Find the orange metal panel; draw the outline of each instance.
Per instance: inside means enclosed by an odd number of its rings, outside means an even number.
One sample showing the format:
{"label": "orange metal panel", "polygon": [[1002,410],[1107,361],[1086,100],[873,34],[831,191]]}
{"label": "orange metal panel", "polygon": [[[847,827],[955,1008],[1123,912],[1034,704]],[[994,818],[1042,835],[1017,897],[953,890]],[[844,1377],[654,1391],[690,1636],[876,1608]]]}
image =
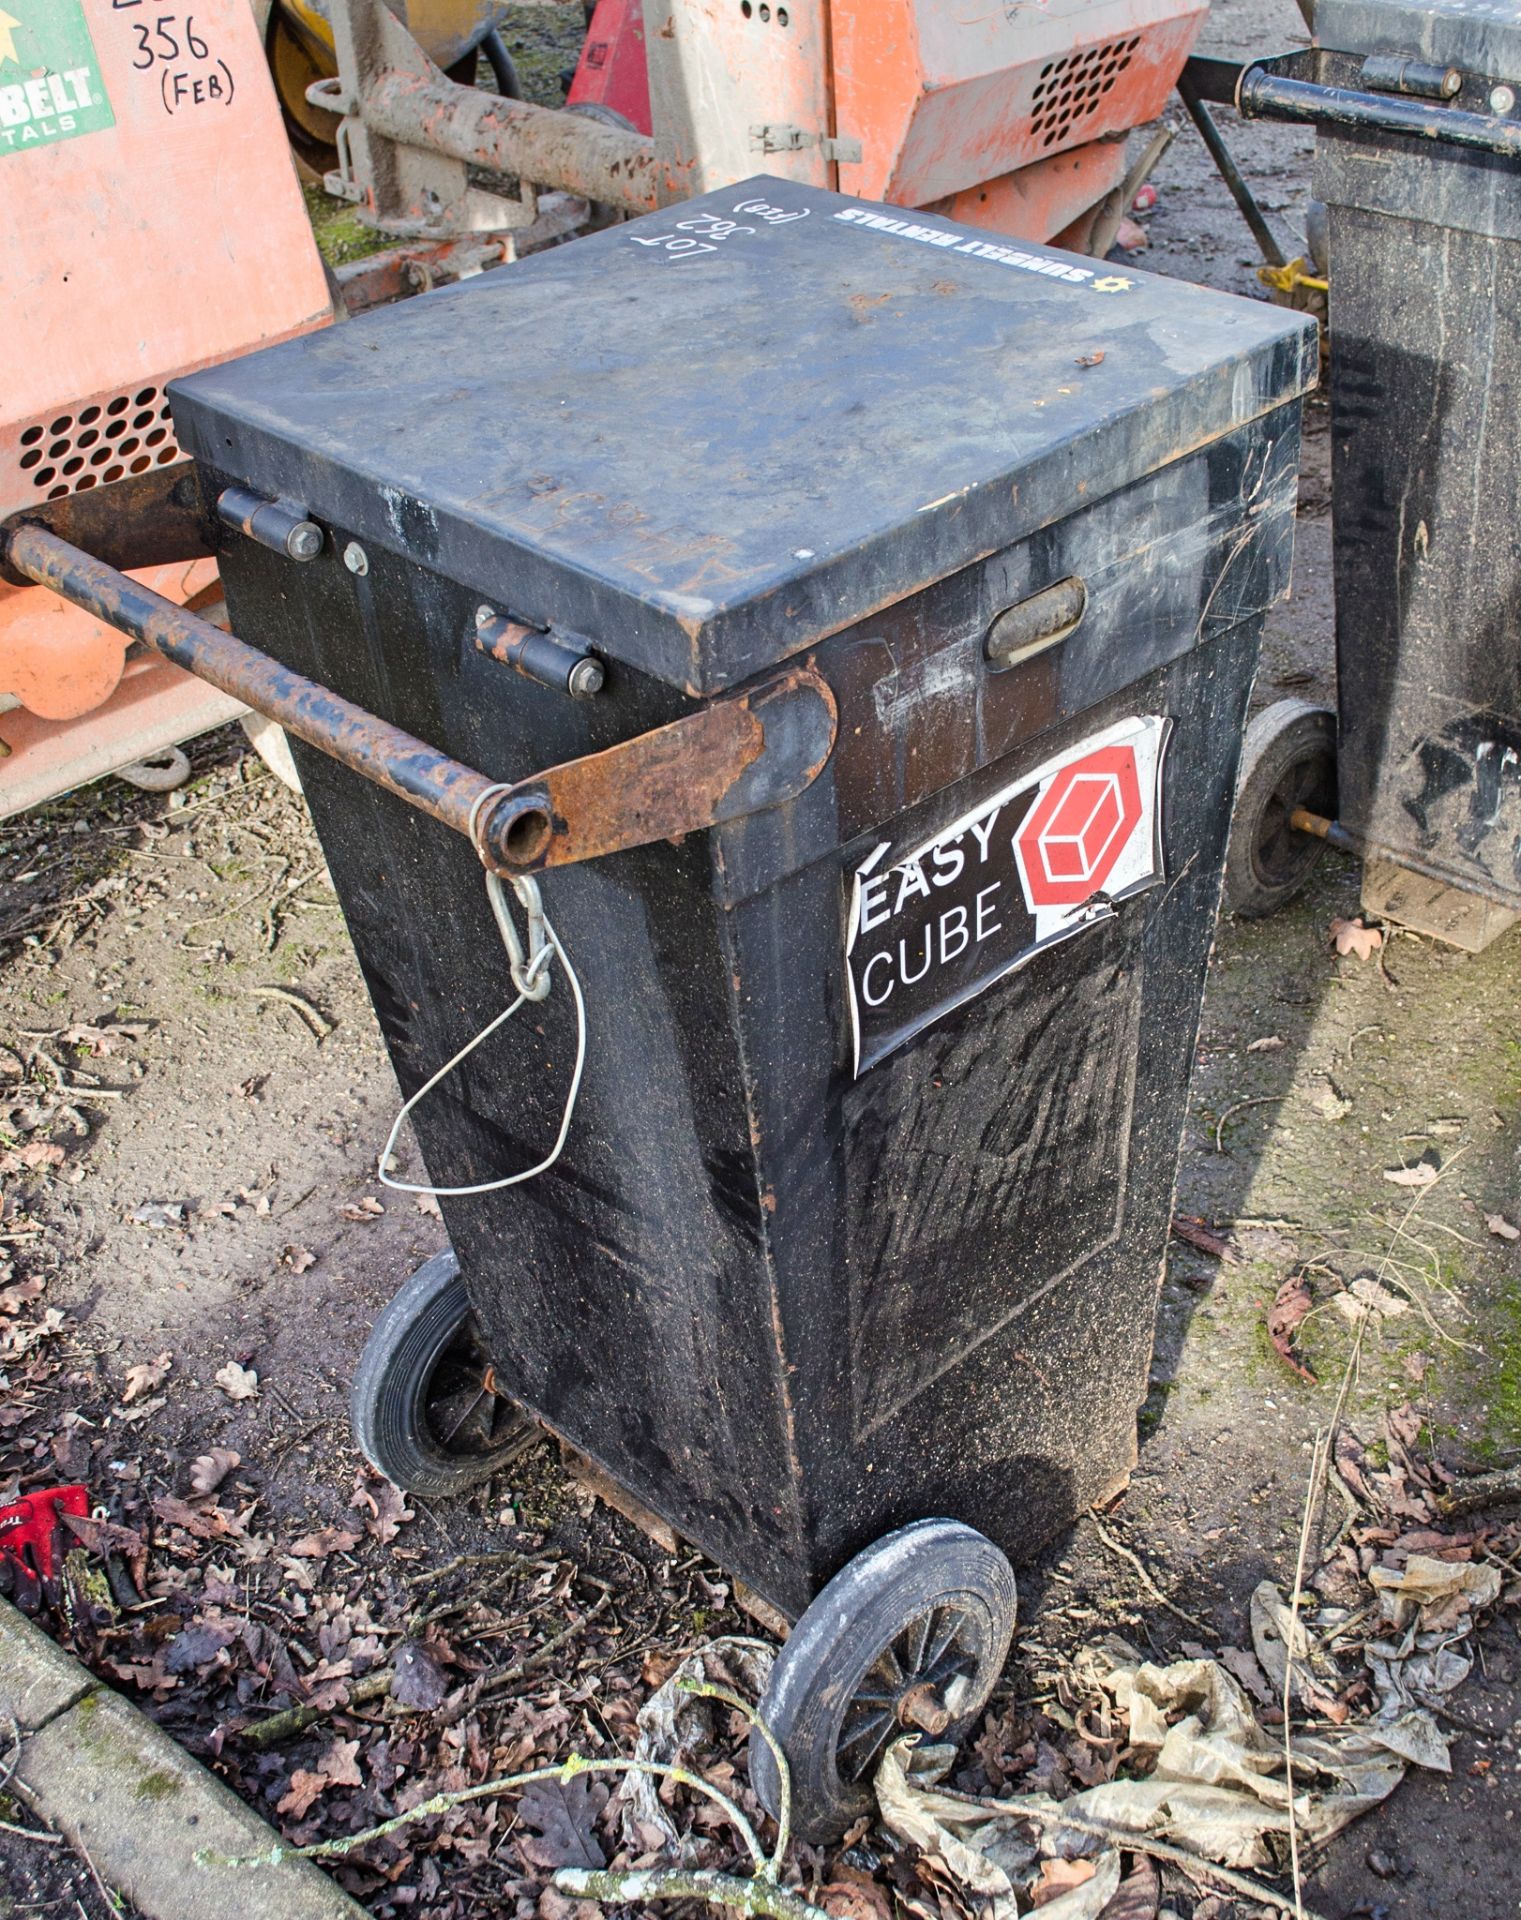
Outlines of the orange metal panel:
{"label": "orange metal panel", "polygon": [[[103,87],[115,124],[70,136],[40,136],[59,116],[32,116],[16,127],[0,126],[0,255],[6,262],[3,308],[27,351],[10,356],[0,404],[0,432],[100,392],[151,382],[319,323],[329,311],[326,283],[309,228],[248,0],[199,0],[116,6],[109,0],[84,0],[83,25],[95,59],[81,63],[86,88]],[[0,87],[34,80],[26,30],[80,11],[79,0],[6,0],[5,13],[21,24],[2,40]]]}
{"label": "orange metal panel", "polygon": [[3,717],[8,754],[0,760],[0,817],[9,817],[240,716],[247,710],[228,695],[150,653],[132,656],[110,698],[86,716],[61,723],[19,710]]}
{"label": "orange metal panel", "polygon": [[863,160],[840,165],[841,190],[915,206],[942,200],[1062,151],[1145,122],[1159,115],[1208,9],[1197,0],[1015,0],[965,0],[951,8],[941,0],[835,0],[832,17],[836,131],[863,140]]}
{"label": "orange metal panel", "polygon": [[[0,322],[13,346],[0,387],[0,515],[178,459],[163,385],[173,375],[328,322],[329,298],[248,0],[3,0],[0,33]],[[0,690],[53,722],[81,715],[109,696],[122,675],[125,638],[41,589],[0,588]],[[215,571],[205,562],[145,570],[140,577],[173,599],[199,592]],[[193,687],[162,712],[198,713]],[[31,768],[54,736],[43,729],[31,743]]]}
{"label": "orange metal panel", "polygon": [[1077,251],[1086,250],[1088,216],[1125,175],[1126,153],[1124,140],[1105,140],[1055,155],[935,203],[927,209],[959,222],[1032,241],[1057,240],[1059,244]]}
{"label": "orange metal panel", "polygon": [[683,199],[764,171],[821,187],[833,184],[833,168],[820,143],[829,133],[827,0],[645,0],[645,45],[648,60],[651,110],[657,152],[678,180]]}

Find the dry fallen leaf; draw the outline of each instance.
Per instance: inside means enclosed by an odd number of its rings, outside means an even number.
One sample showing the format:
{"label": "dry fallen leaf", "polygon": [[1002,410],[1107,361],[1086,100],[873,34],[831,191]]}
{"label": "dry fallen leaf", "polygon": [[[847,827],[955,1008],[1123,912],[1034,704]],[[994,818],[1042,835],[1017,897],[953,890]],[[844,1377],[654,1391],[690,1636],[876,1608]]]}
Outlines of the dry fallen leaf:
{"label": "dry fallen leaf", "polygon": [[172,1352],[163,1351],[154,1360],[135,1364],[127,1368],[122,1396],[123,1405],[128,1404],[160,1385],[170,1372],[173,1359]]}
{"label": "dry fallen leaf", "polygon": [[1299,1376],[1312,1384],[1317,1380],[1314,1372],[1293,1347],[1293,1335],[1310,1310],[1313,1302],[1308,1284],[1302,1275],[1293,1275],[1281,1285],[1267,1316],[1267,1328],[1274,1348]]}
{"label": "dry fallen leaf", "polygon": [[343,1219],[356,1222],[369,1220],[381,1216],[385,1213],[385,1206],[374,1196],[366,1196],[356,1203],[350,1203],[340,1206],[339,1211]]}
{"label": "dry fallen leaf", "polygon": [[431,1217],[442,1219],[441,1210],[437,1199],[432,1194],[419,1195],[415,1200],[415,1205],[418,1212]]}
{"label": "dry fallen leaf", "polygon": [[334,1526],[329,1526],[304,1537],[293,1544],[288,1551],[293,1558],[323,1558],[332,1553],[349,1551],[357,1545],[361,1536],[357,1533]]}
{"label": "dry fallen leaf", "polygon": [[189,1478],[192,1491],[198,1494],[209,1494],[215,1491],[227,1474],[242,1463],[240,1454],[232,1449],[214,1448],[192,1461]]}
{"label": "dry fallen leaf", "polygon": [[1501,1214],[1488,1214],[1486,1218],[1486,1225],[1491,1235],[1509,1241],[1514,1241],[1521,1237],[1521,1231]]}
{"label": "dry fallen leaf", "polygon": [[229,1361],[213,1375],[214,1383],[233,1401],[243,1401],[256,1397],[258,1390],[258,1376],[255,1370]]}
{"label": "dry fallen leaf", "polygon": [[1106,350],[1097,350],[1089,354],[1078,356],[1075,361],[1076,365],[1083,368],[1091,368],[1102,364],[1106,357]]}
{"label": "dry fallen leaf", "polygon": [[1384,945],[1384,935],[1381,929],[1365,925],[1361,918],[1354,920],[1335,918],[1330,925],[1330,934],[1338,954],[1343,957],[1354,953],[1359,960],[1366,961]]}
{"label": "dry fallen leaf", "polygon": [[1249,1042],[1246,1049],[1247,1053],[1262,1053],[1280,1050],[1285,1046],[1285,1041],[1281,1036],[1274,1034],[1269,1034]]}
{"label": "dry fallen leaf", "polygon": [[1161,1900],[1160,1878],[1151,1863],[1144,1855],[1134,1856],[1135,1864],[1101,1914],[1100,1920],[1156,1920]]}
{"label": "dry fallen leaf", "polygon": [[1031,1889],[1032,1903],[1037,1909],[1055,1900],[1058,1896],[1086,1883],[1095,1873],[1095,1863],[1091,1860],[1067,1860],[1054,1858],[1042,1861],[1040,1877]]}
{"label": "dry fallen leaf", "polygon": [[1408,1188],[1425,1188],[1435,1183],[1438,1178],[1438,1169],[1427,1161],[1421,1161],[1412,1166],[1385,1170],[1383,1176],[1389,1183]]}
{"label": "dry fallen leaf", "polygon": [[336,1740],[319,1761],[315,1771],[297,1769],[292,1775],[287,1793],[277,1804],[277,1811],[290,1814],[295,1819],[303,1818],[317,1798],[330,1786],[362,1786],[362,1777],[357,1763],[358,1741]]}
{"label": "dry fallen leaf", "polygon": [[317,1256],[309,1250],[291,1242],[282,1249],[281,1262],[296,1274],[301,1274],[316,1264]]}

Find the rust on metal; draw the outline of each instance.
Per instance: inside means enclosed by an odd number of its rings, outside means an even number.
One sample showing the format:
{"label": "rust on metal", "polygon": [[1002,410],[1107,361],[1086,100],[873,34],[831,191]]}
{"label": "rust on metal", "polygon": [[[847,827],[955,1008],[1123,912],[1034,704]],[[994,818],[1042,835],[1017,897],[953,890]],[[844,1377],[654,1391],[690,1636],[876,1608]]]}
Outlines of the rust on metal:
{"label": "rust on metal", "polygon": [[277,722],[288,731],[458,831],[468,834],[473,811],[494,783],[415,738],[162,597],[39,526],[24,524],[6,530],[4,554],[14,571],[148,645],[168,659]]}
{"label": "rust on metal", "polygon": [[802,792],[817,777],[833,749],[837,720],[833,693],[812,667],[794,667],[747,691],[714,701],[667,725],[506,788],[173,603],[37,524],[9,524],[0,535],[0,556],[21,579],[44,586],[283,726],[287,731],[474,841],[483,863],[504,876],[569,863],[684,834],[781,804]]}
{"label": "rust on metal", "polygon": [[362,117],[367,127],[400,145],[420,147],[476,168],[511,175],[630,211],[651,211],[661,204],[662,167],[650,138],[597,120],[451,84],[440,75],[430,80],[390,68],[380,73],[362,95]]}
{"label": "rust on metal", "polygon": [[486,811],[483,824],[507,853],[511,871],[524,872],[591,859],[607,853],[697,831],[793,799],[817,777],[832,750],[837,724],[835,701],[827,682],[807,666],[792,668],[756,688],[716,699],[667,725],[595,754],[570,761],[515,785]]}
{"label": "rust on metal", "polygon": [[6,557],[4,533],[24,523],[46,528],[62,540],[117,569],[138,569],[213,556],[212,526],[204,510],[193,464],[187,459],[100,487],[29,505],[0,528],[0,577],[21,585],[24,577]]}
{"label": "rust on metal", "polygon": [[901,1724],[917,1726],[932,1737],[941,1736],[950,1724],[952,1716],[939,1697],[932,1682],[926,1679],[907,1689],[898,1700],[897,1713]]}
{"label": "rust on metal", "polygon": [[441,241],[424,241],[389,249],[337,268],[334,273],[345,311],[350,317],[502,264],[510,255],[510,242],[499,235],[484,239],[472,236]]}

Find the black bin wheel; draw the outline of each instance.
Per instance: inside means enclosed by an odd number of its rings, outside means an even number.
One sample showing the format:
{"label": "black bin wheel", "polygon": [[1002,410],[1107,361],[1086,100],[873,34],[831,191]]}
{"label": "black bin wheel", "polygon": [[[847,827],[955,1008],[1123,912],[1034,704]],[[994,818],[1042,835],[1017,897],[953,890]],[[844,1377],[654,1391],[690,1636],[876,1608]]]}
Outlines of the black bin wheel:
{"label": "black bin wheel", "polygon": [[349,1407],[356,1443],[373,1466],[406,1491],[430,1497],[459,1493],[484,1480],[520,1450],[531,1428],[511,1402],[499,1394],[452,1249],[445,1249],[417,1269],[378,1316],[354,1376]]}
{"label": "black bin wheel", "polygon": [[1226,905],[1232,913],[1244,918],[1264,917],[1287,903],[1306,883],[1324,853],[1325,841],[1288,825],[1291,814],[1298,806],[1333,820],[1338,810],[1335,713],[1295,697],[1271,704],[1251,719],[1244,740],[1225,875]]}
{"label": "black bin wheel", "polygon": [[[958,1521],[936,1517],[914,1523],[880,1539],[849,1562],[807,1608],[778,1656],[758,1711],[785,1753],[791,1777],[793,1831],[812,1844],[834,1840],[873,1805],[871,1782],[880,1755],[897,1734],[918,1731],[936,1743],[959,1741],[981,1712],[1002,1670],[1016,1621],[1016,1583],[1007,1558],[989,1539]],[[781,1782],[774,1758],[758,1730],[752,1730],[748,1751],[752,1785],[773,1818],[781,1811]]]}

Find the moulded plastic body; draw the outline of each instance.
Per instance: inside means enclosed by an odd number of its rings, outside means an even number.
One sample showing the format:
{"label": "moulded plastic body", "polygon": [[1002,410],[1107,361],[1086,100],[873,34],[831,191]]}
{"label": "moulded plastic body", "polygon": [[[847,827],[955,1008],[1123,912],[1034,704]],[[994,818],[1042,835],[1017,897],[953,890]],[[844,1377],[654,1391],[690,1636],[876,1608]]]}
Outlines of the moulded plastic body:
{"label": "moulded plastic body", "polygon": [[[586,987],[587,1074],[561,1162],[530,1185],[441,1205],[502,1384],[652,1509],[791,1613],[860,1546],[909,1518],[949,1513],[1023,1555],[1119,1482],[1132,1464],[1191,1058],[1261,614],[1285,585],[1295,503],[1299,397],[1314,376],[1314,330],[1284,310],[1132,274],[770,178],[616,228],[480,281],[180,383],[175,418],[215,486],[299,491],[332,538],[300,568],[230,532],[221,560],[236,631],[501,779],[605,748],[803,657],[827,680],[839,711],[833,754],[797,799],[724,826],[546,873],[543,899]],[[463,841],[318,755],[298,750],[305,789],[402,1085],[411,1091],[500,1009],[510,989],[475,855]],[[413,1115],[432,1180],[458,1186],[530,1164],[559,1123],[575,1030],[564,986],[482,1048]],[[527,683],[474,645],[477,605],[578,632],[607,664],[604,691],[580,702]],[[1000,613],[1077,576],[1085,610],[1064,638],[1003,671],[984,648]],[[526,351],[554,315],[560,344],[552,365]],[[511,436],[481,435],[512,391]],[[335,556],[351,540],[368,555],[362,576]]]}
{"label": "moulded plastic body", "polygon": [[[1469,937],[1433,896],[1444,886],[1483,896],[1513,913],[1521,908],[1521,614],[1515,505],[1521,468],[1510,408],[1521,379],[1521,176],[1505,160],[1399,136],[1322,131],[1317,144],[1316,193],[1327,202],[1332,270],[1330,320],[1339,724],[1339,814],[1371,852],[1379,907],[1462,945],[1481,944],[1505,920],[1479,914]],[[1459,69],[1521,93],[1521,5],[1505,0],[1483,7],[1391,4],[1389,0],[1326,0],[1316,23],[1324,45],[1359,54],[1394,54]],[[1386,861],[1412,869],[1437,889],[1387,885]]]}

